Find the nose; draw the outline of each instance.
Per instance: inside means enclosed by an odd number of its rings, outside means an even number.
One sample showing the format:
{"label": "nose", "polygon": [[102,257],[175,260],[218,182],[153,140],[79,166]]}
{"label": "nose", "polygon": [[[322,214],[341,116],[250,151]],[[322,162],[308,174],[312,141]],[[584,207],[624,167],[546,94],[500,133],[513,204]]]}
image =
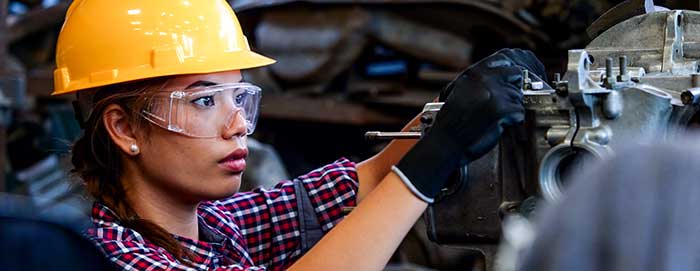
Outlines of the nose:
{"label": "nose", "polygon": [[243,110],[237,108],[230,116],[225,125],[223,129],[222,136],[223,139],[230,139],[236,136],[243,136],[247,135],[247,128],[246,121],[243,114]]}

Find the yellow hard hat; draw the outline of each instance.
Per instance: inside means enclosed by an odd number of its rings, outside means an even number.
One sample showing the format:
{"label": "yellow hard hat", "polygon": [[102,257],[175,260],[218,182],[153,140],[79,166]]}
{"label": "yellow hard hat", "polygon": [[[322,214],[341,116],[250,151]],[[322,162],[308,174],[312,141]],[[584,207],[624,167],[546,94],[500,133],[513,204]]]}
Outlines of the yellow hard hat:
{"label": "yellow hard hat", "polygon": [[274,60],[251,51],[246,38],[243,34],[237,18],[229,4],[224,0],[74,0],[67,12],[66,19],[58,39],[56,54],[57,68],[54,72],[54,95],[69,93],[85,89],[134,80],[171,75],[205,73],[252,68],[273,64]]}

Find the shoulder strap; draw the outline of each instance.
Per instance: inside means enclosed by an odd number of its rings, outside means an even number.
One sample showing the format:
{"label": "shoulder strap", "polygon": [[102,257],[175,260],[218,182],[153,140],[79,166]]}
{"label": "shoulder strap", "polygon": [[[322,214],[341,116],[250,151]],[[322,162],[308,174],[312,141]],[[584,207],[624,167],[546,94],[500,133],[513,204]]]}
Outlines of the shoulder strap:
{"label": "shoulder strap", "polygon": [[303,255],[323,237],[324,233],[319,222],[308,194],[303,184],[299,179],[294,180],[295,190],[295,194],[297,202],[297,206],[299,217],[301,236],[301,250]]}

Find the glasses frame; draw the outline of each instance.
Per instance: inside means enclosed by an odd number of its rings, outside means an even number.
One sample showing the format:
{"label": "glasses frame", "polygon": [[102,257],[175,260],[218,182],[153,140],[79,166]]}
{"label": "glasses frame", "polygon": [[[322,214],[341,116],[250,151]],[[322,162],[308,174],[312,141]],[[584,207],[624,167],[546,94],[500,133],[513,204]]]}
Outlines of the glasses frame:
{"label": "glasses frame", "polygon": [[[261,88],[250,83],[244,82],[237,82],[235,83],[228,83],[209,86],[204,86],[183,90],[167,91],[161,90],[156,93],[167,93],[169,100],[167,116],[160,116],[149,112],[145,109],[141,111],[141,115],[148,121],[157,126],[172,132],[195,138],[212,138],[220,136],[220,134],[207,136],[197,135],[188,132],[175,123],[177,122],[173,120],[173,108],[176,108],[175,102],[188,102],[189,97],[197,96],[203,93],[211,93],[222,92],[234,88],[238,88],[243,89],[247,92],[258,96],[254,103],[255,112],[246,112],[246,114],[251,113],[253,119],[249,121],[246,116],[246,135],[251,135],[254,131],[256,127],[259,115],[262,92]],[[239,112],[241,110],[245,111],[244,107],[238,107]]]}

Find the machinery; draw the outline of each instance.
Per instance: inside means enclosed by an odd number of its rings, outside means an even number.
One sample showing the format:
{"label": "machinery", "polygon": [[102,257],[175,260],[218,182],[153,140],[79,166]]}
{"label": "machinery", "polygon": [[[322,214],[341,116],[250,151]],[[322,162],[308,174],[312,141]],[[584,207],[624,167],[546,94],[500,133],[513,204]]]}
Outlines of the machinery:
{"label": "machinery", "polygon": [[[699,119],[697,115],[700,98],[700,12],[662,9],[653,6],[652,1],[627,1],[607,13],[596,22],[589,33],[600,33],[586,48],[569,51],[567,69],[563,77],[556,74],[550,85],[526,74],[523,86],[526,120],[523,126],[507,130],[496,148],[480,160],[474,162],[453,175],[450,186],[444,189],[442,197],[430,206],[425,215],[429,238],[437,243],[481,250],[490,262],[494,246],[501,238],[501,222],[505,215],[513,213],[529,216],[540,200],[558,200],[570,177],[586,170],[586,161],[614,155],[617,148],[627,142],[653,142],[672,139],[694,125]],[[367,135],[374,137],[415,137],[416,134],[384,134],[375,132]],[[424,114],[433,115],[439,105],[428,104]]]}

